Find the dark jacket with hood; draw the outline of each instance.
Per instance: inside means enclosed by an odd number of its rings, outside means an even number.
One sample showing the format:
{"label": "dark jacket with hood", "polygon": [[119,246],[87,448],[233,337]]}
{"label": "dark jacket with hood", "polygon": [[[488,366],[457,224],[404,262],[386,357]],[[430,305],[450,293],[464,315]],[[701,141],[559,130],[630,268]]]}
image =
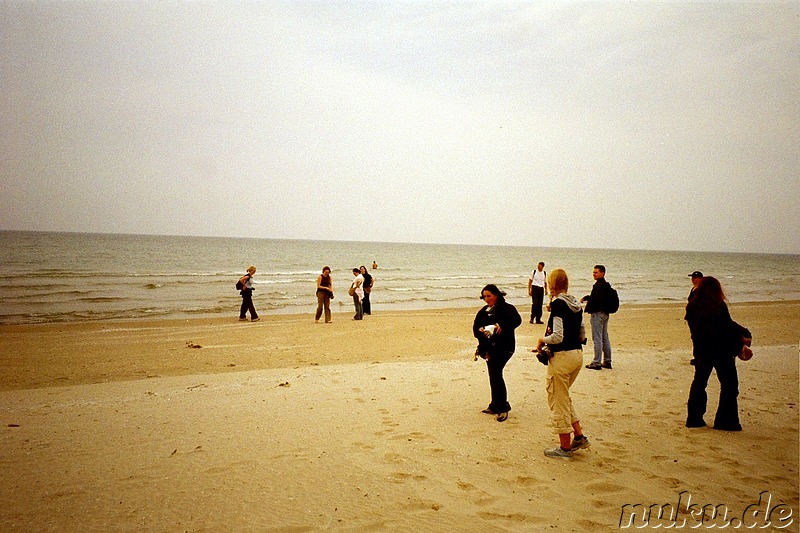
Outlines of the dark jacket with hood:
{"label": "dark jacket with hood", "polygon": [[560,294],[550,303],[550,316],[548,320],[547,328],[551,333],[543,338],[553,353],[561,351],[582,349],[582,343],[585,338],[585,330],[582,320],[582,308],[580,304],[571,294]]}

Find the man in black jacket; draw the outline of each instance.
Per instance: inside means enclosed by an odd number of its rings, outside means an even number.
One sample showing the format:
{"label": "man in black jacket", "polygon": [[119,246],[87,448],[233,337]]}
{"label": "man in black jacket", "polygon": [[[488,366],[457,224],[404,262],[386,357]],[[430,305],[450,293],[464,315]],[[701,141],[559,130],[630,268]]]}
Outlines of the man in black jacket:
{"label": "man in black jacket", "polygon": [[599,370],[603,368],[612,369],[612,352],[608,332],[609,313],[605,311],[605,304],[608,299],[610,286],[605,279],[606,268],[602,265],[595,265],[593,271],[593,277],[595,281],[591,294],[583,297],[580,302],[588,302],[584,311],[589,314],[594,348],[594,357],[592,362],[585,368],[595,370]]}

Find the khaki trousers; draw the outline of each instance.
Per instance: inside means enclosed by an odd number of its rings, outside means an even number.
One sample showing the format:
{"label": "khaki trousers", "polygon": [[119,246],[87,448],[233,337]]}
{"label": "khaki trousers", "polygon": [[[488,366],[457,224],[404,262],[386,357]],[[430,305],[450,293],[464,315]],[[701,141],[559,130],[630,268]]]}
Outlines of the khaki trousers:
{"label": "khaki trousers", "polygon": [[579,421],[569,394],[569,389],[583,366],[583,353],[581,349],[556,352],[550,360],[548,365],[546,386],[547,390],[548,403],[551,413],[555,433],[564,434],[572,432],[572,423]]}

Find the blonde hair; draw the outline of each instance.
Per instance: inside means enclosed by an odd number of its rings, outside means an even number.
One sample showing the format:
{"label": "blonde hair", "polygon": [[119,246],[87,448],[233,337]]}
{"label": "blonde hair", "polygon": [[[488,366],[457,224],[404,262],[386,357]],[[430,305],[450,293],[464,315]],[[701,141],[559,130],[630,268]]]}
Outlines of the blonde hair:
{"label": "blonde hair", "polygon": [[252,265],[251,265],[247,268],[247,272],[249,273],[253,273],[256,272],[256,267]]}
{"label": "blonde hair", "polygon": [[567,293],[569,285],[569,280],[566,271],[560,268],[552,270],[548,276],[548,283],[551,295],[557,296],[558,294]]}

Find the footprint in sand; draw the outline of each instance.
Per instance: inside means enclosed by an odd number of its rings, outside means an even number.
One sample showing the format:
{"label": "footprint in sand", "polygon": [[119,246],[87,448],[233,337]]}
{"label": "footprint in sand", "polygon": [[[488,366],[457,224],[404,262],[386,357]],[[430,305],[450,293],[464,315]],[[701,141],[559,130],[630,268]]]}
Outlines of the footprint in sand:
{"label": "footprint in sand", "polygon": [[388,464],[395,464],[395,465],[403,463],[405,459],[402,455],[395,453],[392,452],[384,454],[384,462]]}
{"label": "footprint in sand", "polygon": [[[608,440],[604,442],[604,447],[609,449],[612,453],[608,457],[616,457],[624,459],[630,456],[629,447],[624,444],[619,443],[612,441]],[[636,437],[636,434],[633,432],[625,432],[628,434],[626,436],[632,439]]]}
{"label": "footprint in sand", "polygon": [[503,466],[506,467],[511,466],[511,464],[508,460],[507,458],[492,456],[491,456],[487,458],[488,461],[499,466]]}
{"label": "footprint in sand", "polygon": [[409,511],[423,511],[432,510],[437,511],[441,509],[442,505],[438,503],[430,501],[420,500],[416,500],[405,503],[402,507],[403,509]]}
{"label": "footprint in sand", "polygon": [[392,427],[396,427],[400,426],[400,424],[396,422],[392,421],[394,420],[389,418],[385,418],[381,421],[384,426]]}
{"label": "footprint in sand", "polygon": [[536,517],[521,513],[506,513],[480,512],[476,515],[485,520],[500,522],[507,522],[511,525],[515,525],[519,528],[519,524],[534,525],[540,525],[544,526],[547,522],[546,518]]}
{"label": "footprint in sand", "polygon": [[583,485],[586,491],[592,494],[591,505],[596,509],[607,509],[618,506],[612,500],[615,498],[609,498],[610,495],[625,492],[626,487],[606,480],[596,480]]}
{"label": "footprint in sand", "polygon": [[542,481],[538,479],[533,477],[527,476],[518,476],[514,481],[515,484],[520,485],[524,487],[529,487],[539,485]]}
{"label": "footprint in sand", "polygon": [[475,486],[469,483],[462,481],[458,481],[457,484],[458,488],[462,490],[467,492],[476,490]]}
{"label": "footprint in sand", "polygon": [[386,477],[387,481],[394,483],[403,483],[410,480],[421,482],[428,480],[427,476],[423,475],[415,475],[403,472],[395,472]]}
{"label": "footprint in sand", "polygon": [[588,492],[604,494],[625,492],[627,490],[625,486],[606,480],[595,480],[584,484],[584,487]]}
{"label": "footprint in sand", "polygon": [[410,433],[402,434],[392,437],[392,439],[397,440],[417,441],[426,440],[431,440],[431,436],[423,433],[417,432]]}

